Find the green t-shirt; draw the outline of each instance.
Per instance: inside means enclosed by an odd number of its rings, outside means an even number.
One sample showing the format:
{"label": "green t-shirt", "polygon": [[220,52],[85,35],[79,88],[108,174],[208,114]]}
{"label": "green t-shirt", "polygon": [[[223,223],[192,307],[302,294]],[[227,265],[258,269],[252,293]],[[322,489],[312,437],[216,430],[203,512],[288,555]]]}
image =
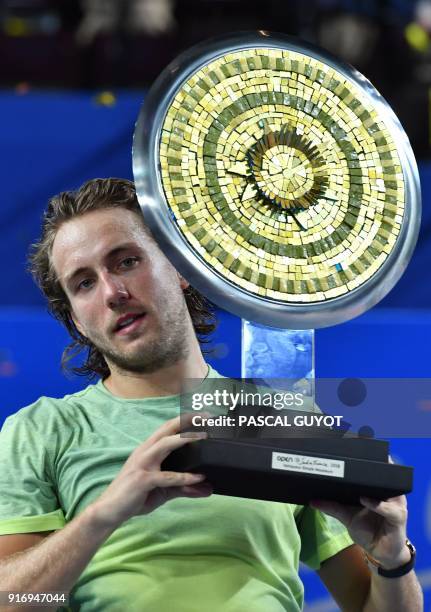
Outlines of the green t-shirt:
{"label": "green t-shirt", "polygon": [[[189,612],[205,610],[209,612],[297,612],[303,607],[303,586],[297,573],[300,560],[315,570],[326,559],[352,544],[347,531],[335,520],[309,507],[216,495],[197,499],[176,498],[147,515],[134,517],[122,524],[98,550],[78,580],[71,594],[71,610],[115,612],[125,610],[132,612]],[[131,452],[166,420],[179,414],[179,396],[158,397],[140,400],[115,398],[100,381],[80,392],[57,399],[43,397],[6,420],[0,435],[0,535],[58,530],[80,513],[101,494],[115,477]],[[218,377],[213,369],[209,376]]]}

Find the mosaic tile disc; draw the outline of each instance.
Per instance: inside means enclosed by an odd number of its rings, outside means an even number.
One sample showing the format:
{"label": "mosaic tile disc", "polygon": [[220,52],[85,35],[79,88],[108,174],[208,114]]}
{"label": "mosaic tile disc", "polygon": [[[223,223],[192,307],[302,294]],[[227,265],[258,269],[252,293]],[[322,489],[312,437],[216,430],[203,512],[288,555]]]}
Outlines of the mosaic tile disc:
{"label": "mosaic tile disc", "polygon": [[406,188],[400,152],[390,126],[369,93],[371,85],[364,87],[333,65],[306,52],[269,46],[256,46],[219,53],[187,76],[171,97],[161,124],[158,147],[160,181],[171,219],[192,252],[211,270],[241,292],[286,305],[320,304],[347,295],[367,283],[386,263],[397,243],[406,217]]}

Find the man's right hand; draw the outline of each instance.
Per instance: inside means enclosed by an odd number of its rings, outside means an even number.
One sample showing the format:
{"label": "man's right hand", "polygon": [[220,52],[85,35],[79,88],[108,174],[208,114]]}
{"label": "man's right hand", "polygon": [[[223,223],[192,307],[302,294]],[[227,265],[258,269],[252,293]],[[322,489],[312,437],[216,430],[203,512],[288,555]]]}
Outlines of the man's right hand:
{"label": "man's right hand", "polygon": [[184,436],[180,435],[181,428],[185,429],[191,425],[192,414],[187,414],[172,419],[166,422],[132,452],[117,476],[99,498],[92,504],[93,518],[100,526],[115,529],[132,516],[149,513],[166,502],[177,497],[204,497],[212,494],[212,487],[205,481],[205,475],[201,474],[185,473],[161,470],[161,465],[165,458],[174,450],[194,441],[207,438],[207,434],[194,432]]}
{"label": "man's right hand", "polygon": [[[59,591],[70,592],[92,557],[111,533],[126,520],[135,515],[148,513],[169,500],[179,496],[202,497],[210,495],[212,491],[211,486],[204,482],[205,476],[196,474],[161,471],[161,464],[171,451],[195,440],[205,438],[205,434],[194,433],[194,437],[180,436],[180,429],[189,427],[193,414],[177,418],[165,423],[132,452],[116,477],[99,498],[59,530],[45,537],[39,533],[6,535],[0,536],[0,591]],[[0,612],[7,609],[0,604]],[[56,563],[51,562],[55,557]]]}

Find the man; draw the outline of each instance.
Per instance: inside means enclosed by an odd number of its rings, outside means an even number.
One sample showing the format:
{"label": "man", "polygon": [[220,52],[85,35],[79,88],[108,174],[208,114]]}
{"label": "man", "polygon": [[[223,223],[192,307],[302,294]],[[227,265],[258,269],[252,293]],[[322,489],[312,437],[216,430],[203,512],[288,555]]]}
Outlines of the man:
{"label": "man", "polygon": [[[70,607],[84,612],[96,610],[266,612],[302,610],[303,588],[297,574],[299,559],[316,569],[343,611],[416,612],[422,610],[422,595],[410,562],[413,554],[406,544],[406,504],[404,496],[380,503],[365,499],[361,508],[315,502],[326,514],[315,508],[214,495],[202,475],[162,471],[161,464],[172,450],[194,441],[180,436],[179,395],[183,379],[219,376],[205,362],[196,336],[211,330],[202,301],[166,259],[145,227],[132,183],[117,179],[88,181],[77,193],[64,193],[52,200],[44,219],[42,237],[31,255],[32,270],[56,316],[68,327],[74,342],[67,355],[87,347],[87,359],[80,372],[102,376],[98,383],[60,400],[44,398],[7,419],[0,437],[0,591],[71,592]],[[362,548],[388,572],[400,577],[384,577],[367,569]],[[327,514],[340,518],[348,530]]]}

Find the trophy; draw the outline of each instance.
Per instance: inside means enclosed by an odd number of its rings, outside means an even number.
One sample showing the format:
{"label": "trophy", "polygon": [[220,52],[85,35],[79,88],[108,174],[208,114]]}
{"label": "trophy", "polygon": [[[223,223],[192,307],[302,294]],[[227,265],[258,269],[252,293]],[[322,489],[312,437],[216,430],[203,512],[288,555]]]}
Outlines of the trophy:
{"label": "trophy", "polygon": [[[187,280],[214,303],[242,318],[242,377],[256,381],[282,377],[294,379],[310,402],[312,414],[320,414],[313,401],[314,353],[313,329],[342,323],[365,312],[385,296],[400,278],[413,252],[420,225],[420,193],[417,167],[407,136],[387,103],[360,73],[320,49],[287,36],[263,31],[220,37],[198,45],[184,53],[165,69],[148,93],[136,124],[133,152],[133,168],[138,197],[145,220],[166,256]],[[303,434],[294,428],[245,436],[216,435],[174,451],[162,465],[169,469],[205,472],[216,493],[298,503],[321,497],[356,504],[361,495],[383,499],[412,490],[412,468],[388,462],[388,442],[350,435],[341,427],[315,427]],[[250,406],[242,405],[235,415],[237,421]],[[254,416],[269,415],[258,406]],[[301,411],[292,410],[288,416],[300,416]]]}

